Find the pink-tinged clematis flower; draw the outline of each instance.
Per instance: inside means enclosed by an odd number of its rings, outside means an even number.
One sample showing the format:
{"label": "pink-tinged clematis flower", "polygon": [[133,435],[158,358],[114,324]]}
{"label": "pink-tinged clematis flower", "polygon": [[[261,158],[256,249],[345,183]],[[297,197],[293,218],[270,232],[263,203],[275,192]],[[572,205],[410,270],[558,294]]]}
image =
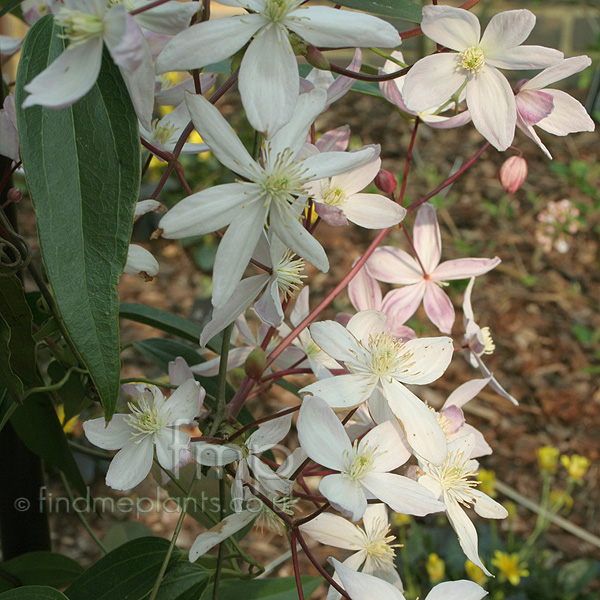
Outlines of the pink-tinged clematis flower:
{"label": "pink-tinged clematis flower", "polygon": [[201,96],[187,93],[186,99],[195,127],[220,162],[243,177],[244,181],[212,187],[191,195],[178,203],[160,222],[163,237],[174,239],[195,235],[202,235],[229,226],[219,245],[215,259],[212,302],[217,309],[227,302],[240,280],[268,220],[270,232],[275,233],[296,254],[324,272],[328,272],[329,264],[324,248],[301,224],[300,217],[307,203],[306,186],[310,182],[350,171],[370,161],[378,151],[378,147],[370,146],[354,152],[331,152],[304,157],[302,151],[309,128],[324,106],[327,94],[322,90],[316,89],[299,97],[292,120],[275,135],[265,140],[262,161],[257,161],[252,158],[231,127],[214,106]]}
{"label": "pink-tinged clematis flower", "polygon": [[448,6],[424,6],[421,27],[426,37],[458,53],[440,53],[429,56],[417,62],[407,74],[403,94],[406,105],[411,110],[420,111],[439,106],[464,89],[468,109],[475,127],[498,150],[506,150],[513,140],[516,121],[516,109],[514,95],[509,83],[498,69],[538,69],[555,65],[563,59],[563,54],[557,50],[538,46],[521,46],[535,25],[535,17],[529,10],[515,10],[499,13],[491,19],[484,34],[480,35],[480,25],[476,16],[465,10]]}
{"label": "pink-tinged clematis flower", "polygon": [[463,302],[463,317],[465,332],[465,337],[463,343],[466,347],[467,358],[473,367],[479,368],[484,377],[489,379],[489,384],[498,394],[512,402],[513,404],[518,405],[518,401],[503,388],[496,379],[483,362],[482,358],[484,354],[492,354],[495,348],[493,340],[488,327],[481,327],[474,321],[474,315],[471,303],[471,295],[475,279],[472,277],[465,291]]}
{"label": "pink-tinged clematis flower", "polygon": [[[403,98],[403,90],[406,79],[406,75],[389,81],[384,81],[379,83],[380,90],[385,98],[405,113],[409,115],[418,116],[420,120],[431,127],[439,129],[448,129],[458,127],[470,122],[471,118],[467,109],[457,114],[443,115],[445,111],[454,111],[456,104],[454,101],[446,101],[442,105],[430,108],[420,111],[414,111],[407,108]],[[381,71],[383,73],[392,73],[400,68],[395,62],[388,60]],[[403,54],[399,51],[395,51],[390,55],[401,62],[404,62]],[[464,100],[464,93],[462,93],[458,103]]]}
{"label": "pink-tinged clematis flower", "polygon": [[241,62],[239,78],[239,88],[248,119],[254,129],[271,136],[291,118],[299,93],[299,78],[296,58],[288,36],[290,30],[315,47],[368,47],[372,46],[395,47],[401,42],[398,32],[388,23],[370,15],[322,6],[303,7],[304,0],[224,0],[223,4],[248,9],[251,13],[197,24],[177,35],[165,48],[157,59],[157,72],[199,68],[228,58],[242,48],[252,39]]}
{"label": "pink-tinged clematis flower", "polygon": [[489,576],[492,576],[478,556],[478,539],[475,527],[462,507],[472,505],[477,514],[485,518],[503,519],[509,515],[504,507],[476,488],[478,482],[476,478],[479,463],[471,458],[475,443],[474,436],[470,435],[455,440],[448,445],[448,455],[443,465],[433,465],[420,460],[419,465],[424,474],[417,480],[434,494],[433,495],[445,504],[448,518],[458,537],[459,542],[466,556]]}
{"label": "pink-tinged clematis flower", "polygon": [[[394,565],[395,552],[394,548],[400,545],[391,543],[397,538],[389,533],[391,528],[388,522],[388,513],[384,504],[370,504],[363,515],[363,528],[353,524],[340,516],[329,513],[323,513],[300,527],[301,532],[321,543],[355,552],[342,563],[347,567],[356,570],[362,567],[362,572],[370,574],[385,580],[401,591],[403,587],[400,577]],[[338,600],[342,596],[331,586],[327,595],[327,600]],[[341,582],[338,576],[334,574],[334,580],[339,584]]]}
{"label": "pink-tinged clematis flower", "polygon": [[[302,389],[299,393],[319,396],[335,409],[351,409],[367,401],[374,420],[380,423],[397,418],[402,424],[409,445],[418,454],[435,463],[442,463],[447,453],[446,437],[439,425],[435,414],[415,395],[404,385],[426,385],[438,379],[447,369],[453,355],[453,343],[450,337],[424,338],[404,342],[385,332],[386,315],[377,311],[369,310],[358,313],[350,319],[346,328],[334,321],[316,322],[310,328],[311,336],[321,348],[336,360],[344,363],[349,373],[318,381]],[[377,415],[385,415],[382,420]]]}
{"label": "pink-tinged clematis flower", "polygon": [[530,80],[521,82],[517,87],[516,101],[517,113],[517,126],[542,149],[549,159],[553,158],[533,128],[534,125],[554,135],[561,136],[583,131],[594,131],[595,124],[582,104],[566,93],[560,90],[545,88],[547,86],[581,71],[588,67],[591,63],[591,59],[585,55],[567,59],[556,65],[546,69]]}
{"label": "pink-tinged clematis flower", "polygon": [[359,441],[351,442],[341,422],[324,400],[316,397],[304,399],[297,421],[298,436],[302,448],[310,458],[319,464],[339,472],[323,477],[318,488],[335,509],[355,521],[363,517],[367,508],[367,498],[377,498],[398,512],[420,516],[444,510],[443,505],[426,489],[407,477],[389,473],[405,463],[410,455],[398,451],[399,440],[392,423],[386,422],[372,429]]}
{"label": "pink-tinged clematis flower", "polygon": [[30,95],[23,101],[23,107],[39,105],[51,108],[63,108],[72,104],[84,96],[94,85],[100,72],[103,45],[106,45],[115,63],[119,67],[138,117],[147,129],[151,129],[151,120],[155,82],[154,66],[148,45],[138,25],[122,4],[110,5],[108,0],[64,0],[65,6],[55,13],[55,22],[63,28],[63,34],[70,42],[68,46],[51,64],[23,87]]}
{"label": "pink-tinged clematis flower", "polygon": [[[333,558],[329,558],[345,589],[352,600],[405,600],[404,595],[398,589],[388,582],[369,574],[358,572]],[[489,593],[472,581],[464,580],[443,582],[435,586],[423,600],[480,600]]]}
{"label": "pink-tinged clematis flower", "polygon": [[464,279],[486,273],[498,265],[502,261],[497,257],[492,259],[478,258],[456,259],[440,263],[441,253],[441,237],[435,209],[431,204],[425,203],[419,208],[413,230],[413,241],[418,260],[414,258],[405,251],[389,246],[377,248],[367,263],[368,272],[377,280],[388,283],[403,285],[400,289],[393,290],[386,295],[384,311],[389,314],[393,314],[396,322],[403,323],[413,315],[422,301],[427,315],[442,333],[450,333],[455,319],[455,312],[451,301],[442,288],[449,280]]}
{"label": "pink-tinged clematis flower", "polygon": [[191,424],[198,415],[206,393],[197,381],[189,379],[177,389],[169,398],[165,398],[157,387],[143,384],[127,388],[136,396],[136,402],[128,404],[132,414],[115,414],[108,424],[103,417],[84,422],[83,427],[86,436],[91,443],[106,450],[119,450],[110,464],[106,478],[106,484],[114,489],[128,490],[139,484],[148,474],[152,466],[155,447],[158,463],[167,470],[172,470],[179,465],[181,450],[189,444],[191,438],[189,434],[179,430],[178,426]]}
{"label": "pink-tinged clematis flower", "polygon": [[415,339],[417,337],[415,332],[403,322],[399,322],[396,318],[395,312],[387,310],[388,304],[387,297],[382,299],[382,295],[380,287],[376,280],[370,274],[366,266],[359,270],[348,286],[348,293],[352,304],[357,311],[372,310],[376,310],[384,313],[387,317],[385,328],[385,332],[403,340]]}

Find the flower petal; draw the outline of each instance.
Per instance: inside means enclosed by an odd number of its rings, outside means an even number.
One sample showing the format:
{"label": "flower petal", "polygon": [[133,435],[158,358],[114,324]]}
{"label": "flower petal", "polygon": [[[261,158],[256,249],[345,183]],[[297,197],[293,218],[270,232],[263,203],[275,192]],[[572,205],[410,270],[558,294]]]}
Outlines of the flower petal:
{"label": "flower petal", "polygon": [[379,194],[363,193],[359,193],[349,197],[343,205],[342,209],[348,220],[361,227],[369,229],[382,229],[396,225],[404,219],[406,215],[406,209],[389,199]]}
{"label": "flower petal", "polygon": [[447,399],[442,408],[443,409],[453,406],[461,408],[469,401],[477,396],[482,389],[489,383],[489,378],[479,378],[467,382],[461,385],[453,391]]}
{"label": "flower petal", "polygon": [[198,415],[206,393],[199,382],[195,381],[190,371],[190,378],[178,387],[168,399],[166,405],[169,411],[171,418],[167,425],[190,425]]}
{"label": "flower petal", "polygon": [[485,518],[502,519],[508,517],[508,512],[506,508],[479,490],[475,489],[470,490],[471,500],[473,503],[473,507],[478,515]]}
{"label": "flower petal", "polygon": [[291,426],[292,414],[288,414],[269,421],[263,425],[249,437],[246,443],[249,450],[252,454],[260,454],[270,449],[283,439],[288,433]]}
{"label": "flower petal", "polygon": [[380,287],[375,279],[371,277],[367,268],[363,266],[350,282],[348,286],[348,293],[351,301],[355,309],[359,311],[371,309],[379,311],[381,307],[382,295]]}
{"label": "flower petal", "polygon": [[324,477],[319,484],[319,490],[329,501],[333,508],[353,521],[357,521],[361,519],[367,507],[367,500],[361,485],[358,482],[340,474],[335,474]]}
{"label": "flower petal", "polygon": [[486,56],[486,62],[489,57],[500,57],[505,54],[508,50],[515,48],[525,41],[535,26],[536,17],[530,10],[518,10],[504,11],[493,16],[488,24],[480,42],[479,46]]}
{"label": "flower petal", "polygon": [[296,59],[288,38],[287,29],[277,24],[260,31],[246,51],[240,67],[239,86],[242,101],[248,120],[254,129],[264,133],[266,137],[272,135],[290,120],[299,94],[299,77]]}
{"label": "flower petal", "polygon": [[515,99],[518,113],[522,120],[528,125],[533,125],[549,115],[553,110],[554,104],[553,97],[548,93],[536,90],[520,90]]}
{"label": "flower petal", "polygon": [[285,25],[311,44],[320,47],[367,47],[371,46],[389,48],[397,47],[401,42],[400,36],[396,29],[386,21],[370,15],[352,11],[338,10],[331,7],[319,6],[311,6],[307,8],[299,8],[289,13],[288,17],[284,21]]}
{"label": "flower petal", "polygon": [[433,272],[439,263],[441,255],[441,235],[436,213],[435,207],[429,203],[425,203],[419,208],[413,229],[414,245],[425,272],[429,274]]}
{"label": "flower petal", "polygon": [[402,453],[398,453],[397,449],[402,443],[392,423],[388,421],[386,421],[369,430],[359,442],[359,450],[364,450],[367,446],[372,449],[376,449],[376,453],[373,457],[372,471],[379,473],[388,472],[394,470],[406,462],[406,458]]}
{"label": "flower petal", "polygon": [[477,76],[468,80],[466,88],[466,96],[467,104],[473,123],[478,131],[496,148],[501,151],[506,150],[513,140],[516,121],[516,108],[513,91],[506,78],[494,67],[488,64]]}
{"label": "flower petal", "polygon": [[[320,543],[348,550],[361,550],[364,546],[363,536],[358,528],[342,517],[329,513],[322,513],[310,521],[300,526],[301,533],[309,535],[312,538]],[[370,506],[366,511],[365,516],[370,509]]]}
{"label": "flower petal", "polygon": [[313,339],[325,352],[337,360],[349,363],[353,363],[355,359],[355,355],[359,348],[356,338],[344,327],[335,321],[325,321],[314,323],[310,327],[310,332]]}
{"label": "flower petal", "polygon": [[425,292],[427,282],[423,281],[414,285],[410,285],[402,288],[391,290],[383,299],[381,310],[386,314],[396,323],[404,323],[415,313],[420,304]]}
{"label": "flower petal", "polygon": [[103,38],[95,38],[74,47],[69,47],[58,56],[50,65],[27,84],[23,88],[30,94],[21,105],[25,108],[30,106],[39,105],[51,108],[62,108],[70,105],[84,96],[93,86],[97,79],[100,70],[102,55]]}
{"label": "flower petal", "polygon": [[450,299],[442,289],[432,281],[426,281],[425,292],[423,303],[425,311],[430,320],[435,324],[442,333],[450,334],[455,318],[455,313],[454,308]]}
{"label": "flower petal", "polygon": [[134,432],[133,428],[128,423],[129,415],[121,414],[115,414],[110,422],[107,425],[104,418],[99,418],[86,421],[83,424],[84,433],[89,441],[96,446],[108,450],[115,450],[120,449],[130,441]]}
{"label": "flower petal", "polygon": [[386,316],[383,312],[375,310],[366,310],[358,313],[351,318],[346,327],[347,331],[357,340],[362,344],[366,345],[369,339],[383,332],[385,328]]}
{"label": "flower petal", "polygon": [[[150,52],[141,30],[133,17],[128,13],[123,4],[115,4],[108,11],[104,17],[104,41],[116,65],[123,67],[133,72],[141,65],[145,58],[147,52],[151,62]],[[154,85],[154,69],[152,70],[152,80]]]}
{"label": "flower petal", "polygon": [[358,375],[352,374],[346,374],[320,380],[301,389],[299,393],[308,394],[321,398],[326,401],[329,406],[339,409],[350,409],[358,406],[368,399],[372,392],[373,387],[368,384],[368,380]]}
{"label": "flower petal", "polygon": [[538,90],[581,71],[591,65],[591,59],[587,56],[583,55],[566,59],[555,65],[547,68],[530,80],[526,82],[521,86],[520,90],[527,89],[534,90]]}
{"label": "flower petal", "polygon": [[220,467],[241,459],[241,451],[239,446],[210,444],[205,442],[191,442],[191,451],[195,462],[201,465],[216,467]]}
{"label": "flower petal", "polygon": [[435,586],[424,600],[480,600],[489,593],[473,581],[465,580],[443,582]]}
{"label": "flower petal", "polygon": [[532,46],[526,45],[504,50],[499,55],[492,57],[486,57],[486,61],[488,65],[502,69],[520,70],[525,69],[538,69],[555,65],[564,60],[564,54],[557,50],[540,46]]}
{"label": "flower petal", "polygon": [[342,582],[345,589],[352,600],[406,600],[398,589],[388,582],[366,573],[361,573],[353,570],[345,566],[332,557],[330,560]]}
{"label": "flower petal", "polygon": [[245,14],[196,24],[175,36],[166,46],[157,58],[155,71],[159,74],[175,70],[184,70],[200,68],[212,63],[218,62],[231,56],[244,46],[253,35],[266,24],[265,18],[257,14]]}
{"label": "flower petal", "polygon": [[[191,19],[198,11],[199,7],[192,2],[168,2],[136,14],[134,18],[139,25],[153,32],[163,34],[174,36],[188,27]],[[133,5],[134,9],[141,8],[151,3],[153,0],[134,0]]]}
{"label": "flower petal", "polygon": [[413,257],[403,250],[390,246],[383,246],[376,249],[373,254],[368,260],[367,265],[370,275],[379,281],[403,285],[414,284],[423,281],[423,273],[418,263]]}
{"label": "flower petal", "polygon": [[167,427],[158,432],[154,436],[157,460],[162,467],[168,470],[172,470],[176,468],[179,463],[181,450],[189,445],[190,439],[189,434],[172,427]]}
{"label": "flower petal", "polygon": [[423,16],[421,27],[424,34],[434,41],[446,47],[457,51],[461,51],[469,47],[478,45],[480,37],[480,23],[476,16],[468,11],[448,6],[424,6],[423,11]]}
{"label": "flower petal", "polygon": [[315,179],[323,179],[355,169],[371,161],[379,151],[379,146],[367,146],[359,150],[351,152],[329,152],[316,154],[305,159],[300,163],[311,174],[306,176]]}
{"label": "flower petal", "polygon": [[130,490],[141,482],[148,474],[152,466],[153,458],[153,440],[151,435],[148,435],[139,441],[133,442],[126,445],[116,454],[111,463],[107,472],[106,479],[106,484],[113,489],[122,490]]}
{"label": "flower petal", "polygon": [[536,123],[537,126],[551,134],[561,136],[582,131],[594,131],[595,127],[594,122],[587,112],[584,106],[578,101],[565,92],[558,90],[548,89],[543,92],[553,97],[554,107],[549,116]]}
{"label": "flower petal", "polygon": [[402,367],[392,376],[402,382],[408,384],[424,385],[431,383],[441,377],[448,367],[451,361],[454,349],[452,338],[442,336],[440,337],[427,337],[407,341],[404,345],[404,351],[412,354],[410,365],[403,369]]}

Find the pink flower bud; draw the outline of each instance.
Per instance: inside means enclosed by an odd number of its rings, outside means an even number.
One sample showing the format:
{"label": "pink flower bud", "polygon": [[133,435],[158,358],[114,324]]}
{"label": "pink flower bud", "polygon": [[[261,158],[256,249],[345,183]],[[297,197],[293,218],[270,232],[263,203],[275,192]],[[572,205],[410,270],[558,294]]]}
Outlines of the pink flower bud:
{"label": "pink flower bud", "polygon": [[305,57],[307,62],[312,66],[320,70],[324,70],[326,71],[330,70],[330,66],[329,62],[322,52],[318,50],[315,46],[309,45],[306,52]]}
{"label": "pink flower bud", "polygon": [[387,194],[392,194],[396,190],[397,186],[397,182],[393,174],[386,170],[381,169],[376,176],[374,180],[374,184],[379,190]]}
{"label": "pink flower bud", "polygon": [[7,195],[7,199],[11,202],[15,203],[20,201],[22,198],[22,194],[21,190],[18,189],[13,187],[8,190]]}
{"label": "pink flower bud", "polygon": [[517,156],[510,156],[503,164],[500,170],[499,178],[502,186],[507,193],[512,194],[518,190],[526,179],[528,170],[526,161],[523,157]]}

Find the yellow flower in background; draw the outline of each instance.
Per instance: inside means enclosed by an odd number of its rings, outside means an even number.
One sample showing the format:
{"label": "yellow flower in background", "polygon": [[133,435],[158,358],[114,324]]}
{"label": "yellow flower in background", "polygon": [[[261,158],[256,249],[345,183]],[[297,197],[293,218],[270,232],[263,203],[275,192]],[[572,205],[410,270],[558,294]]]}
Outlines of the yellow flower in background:
{"label": "yellow flower in background", "polygon": [[57,415],[65,433],[72,433],[75,427],[78,422],[79,415],[72,417],[68,422],[64,423],[65,415],[64,405],[60,404],[62,405],[57,406],[56,409]]}
{"label": "yellow flower in background", "polygon": [[495,489],[496,476],[494,471],[480,468],[478,472],[478,478],[480,482],[479,489],[484,493],[493,498],[497,496]]}
{"label": "yellow flower in background", "polygon": [[589,468],[590,462],[588,458],[575,454],[570,457],[566,455],[562,455],[560,458],[561,463],[565,468],[572,479],[576,481],[582,480]]}
{"label": "yellow flower in background", "polygon": [[509,519],[514,518],[517,514],[517,506],[514,502],[510,501],[504,501],[503,504],[508,513],[508,517]]}
{"label": "yellow flower in background", "polygon": [[411,521],[410,517],[408,515],[399,513],[392,513],[391,519],[392,523],[398,527],[401,527],[409,525]]}
{"label": "yellow flower in background", "polygon": [[443,580],[445,576],[445,564],[444,560],[440,558],[437,554],[431,553],[428,557],[426,568],[431,584],[435,584]]}
{"label": "yellow flower in background", "polygon": [[527,569],[527,564],[524,562],[520,562],[520,557],[518,553],[512,553],[510,554],[496,550],[494,554],[494,557],[491,562],[499,571],[499,576],[500,580],[508,580],[513,586],[517,586],[520,582],[521,578],[527,577],[530,573]]}
{"label": "yellow flower in background", "polygon": [[483,586],[488,579],[484,572],[476,565],[469,560],[465,561],[465,567],[466,573],[469,579],[474,582],[481,586]]}
{"label": "yellow flower in background", "polygon": [[544,446],[538,449],[537,454],[538,462],[541,470],[552,474],[556,473],[558,462],[558,458],[560,453],[559,449],[553,446]]}
{"label": "yellow flower in background", "polygon": [[567,494],[565,490],[556,489],[551,491],[549,496],[551,505],[556,505],[561,504],[563,509],[568,513],[572,510],[573,505],[574,501],[571,495]]}

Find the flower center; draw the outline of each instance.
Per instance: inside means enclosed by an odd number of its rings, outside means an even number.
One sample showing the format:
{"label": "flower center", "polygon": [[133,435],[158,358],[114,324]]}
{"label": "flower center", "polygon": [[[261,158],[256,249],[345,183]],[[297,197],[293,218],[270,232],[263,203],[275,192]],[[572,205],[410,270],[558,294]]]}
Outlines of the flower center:
{"label": "flower center", "polygon": [[351,451],[345,451],[344,456],[348,462],[348,466],[347,471],[341,473],[354,481],[361,479],[364,475],[372,470],[375,457],[377,453],[378,446],[371,450],[368,447],[368,443],[359,449],[358,440],[355,440],[352,447]]}
{"label": "flower center", "polygon": [[482,327],[481,331],[483,339],[484,348],[483,353],[486,354],[492,354],[495,349],[495,344],[491,335],[489,327]]}
{"label": "flower center", "polygon": [[[259,514],[256,523],[257,528],[262,532],[265,525],[271,530],[279,535],[282,535],[282,530],[283,520],[269,507],[260,500]],[[273,504],[281,511],[289,516],[293,516],[295,505],[299,502],[300,498],[294,498],[287,496],[272,499]]]}
{"label": "flower center", "polygon": [[479,48],[475,46],[472,46],[460,52],[458,56],[458,65],[457,70],[465,69],[476,75],[480,72],[485,64],[485,57],[483,51]]}
{"label": "flower center", "polygon": [[303,0],[266,0],[263,16],[274,23],[280,22],[286,18],[289,13],[300,5]]}
{"label": "flower center", "polygon": [[293,161],[292,152],[288,147],[278,154],[272,159],[271,147],[268,143],[265,152],[265,167],[262,175],[257,183],[261,184],[266,195],[265,204],[275,203],[282,217],[289,209],[290,205],[299,204],[299,215],[306,205],[306,195],[305,184],[309,181],[307,177],[308,171],[301,163]]}
{"label": "flower center", "polygon": [[103,20],[99,16],[65,8],[61,8],[57,15],[55,16],[55,20],[63,29],[62,37],[69,40],[71,48],[96,37],[102,36],[104,28]]}
{"label": "flower center", "polygon": [[363,363],[364,367],[368,374],[378,376],[399,375],[398,369],[403,366],[404,371],[408,371],[415,362],[410,362],[414,354],[408,350],[406,350],[402,341],[387,333],[382,333],[374,336],[370,336],[362,358],[357,356],[358,361]]}
{"label": "flower center", "polygon": [[394,566],[395,551],[394,548],[402,546],[399,544],[390,544],[397,538],[390,534],[391,526],[381,519],[375,522],[374,530],[369,537],[365,532],[367,543],[364,549],[374,562],[377,569],[380,569],[387,573],[389,568]]}
{"label": "flower center", "polygon": [[445,462],[442,466],[436,466],[430,465],[429,469],[431,476],[439,482],[443,489],[460,502],[467,505],[467,500],[470,500],[470,490],[478,485],[481,481],[470,479],[477,476],[477,470],[469,467],[468,465],[470,458],[461,452],[455,452],[448,455]]}
{"label": "flower center", "polygon": [[323,191],[323,203],[336,207],[344,204],[347,198],[346,193],[340,188],[332,188],[326,187]]}
{"label": "flower center", "polygon": [[138,432],[131,435],[134,437],[143,436],[140,440],[147,435],[157,433],[164,427],[164,424],[169,422],[169,410],[161,412],[155,401],[152,406],[143,395],[136,404],[132,402],[127,404],[132,414],[127,416],[124,420],[133,428]]}
{"label": "flower center", "polygon": [[305,261],[301,259],[294,259],[295,254],[291,250],[287,249],[280,261],[276,266],[274,270],[277,276],[277,285],[285,300],[293,296],[300,288],[303,284],[301,280],[307,277],[301,274],[304,269]]}
{"label": "flower center", "polygon": [[152,139],[160,142],[164,147],[171,142],[176,143],[176,135],[177,128],[172,124],[168,122],[160,125],[158,124],[159,120],[155,120],[153,123],[154,128],[152,134]]}

